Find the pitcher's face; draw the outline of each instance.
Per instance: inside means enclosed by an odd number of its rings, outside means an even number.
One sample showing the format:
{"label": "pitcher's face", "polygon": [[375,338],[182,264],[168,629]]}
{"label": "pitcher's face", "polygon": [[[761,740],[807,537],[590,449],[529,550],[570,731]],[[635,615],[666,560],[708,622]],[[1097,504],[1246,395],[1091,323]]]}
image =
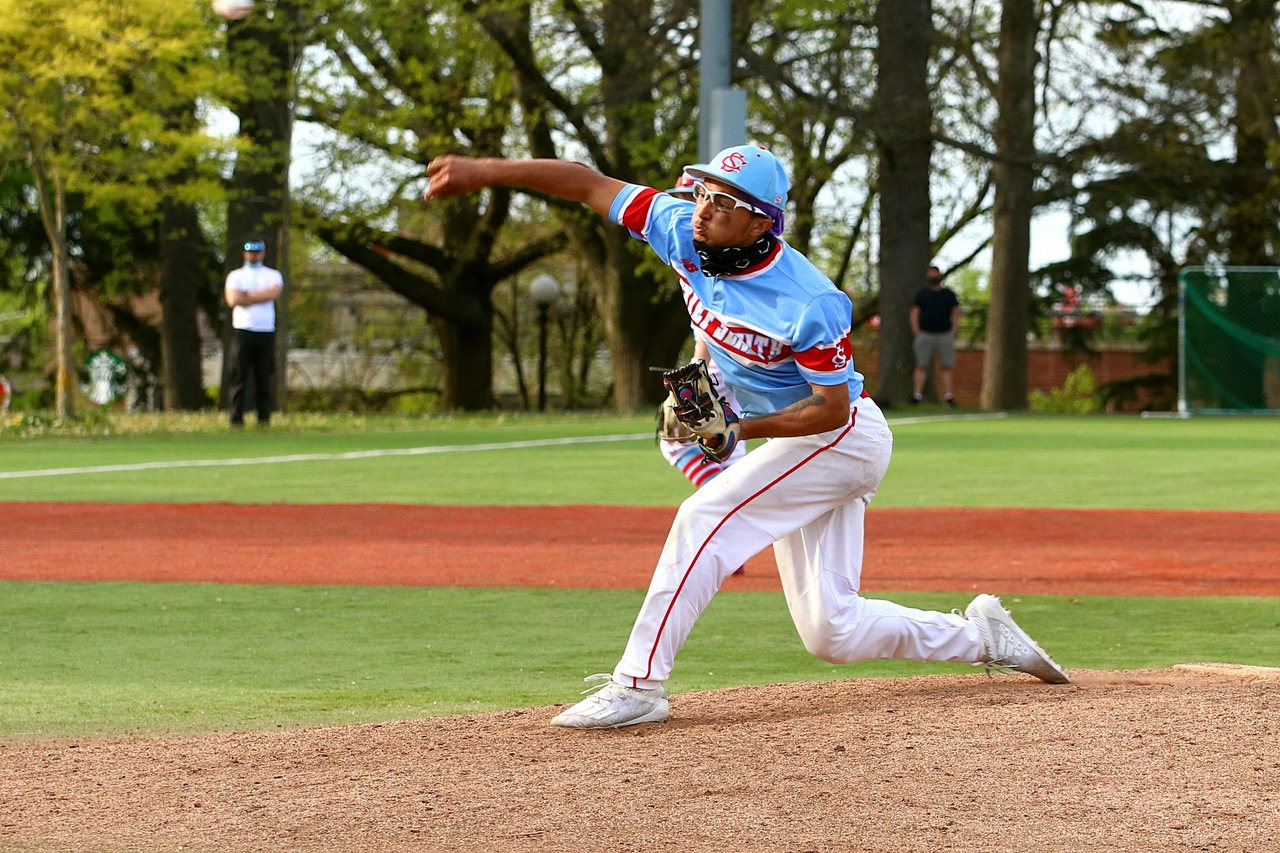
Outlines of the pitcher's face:
{"label": "pitcher's face", "polygon": [[715,248],[744,247],[754,244],[772,225],[772,219],[758,209],[751,200],[744,198],[729,186],[708,178],[695,186],[693,228],[695,240]]}

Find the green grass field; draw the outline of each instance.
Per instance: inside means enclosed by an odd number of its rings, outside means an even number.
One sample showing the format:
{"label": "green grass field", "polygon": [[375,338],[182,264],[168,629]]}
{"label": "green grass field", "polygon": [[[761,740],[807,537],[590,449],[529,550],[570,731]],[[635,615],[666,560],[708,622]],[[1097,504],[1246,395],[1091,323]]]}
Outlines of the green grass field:
{"label": "green grass field", "polygon": [[[0,436],[0,500],[100,501],[474,504],[578,504],[675,505],[687,494],[687,482],[662,461],[652,440],[652,419],[591,416],[472,418],[409,422],[350,421],[346,430],[291,425],[287,416],[272,431],[230,434],[219,420],[202,422],[199,430],[176,431],[155,418],[150,429],[85,438],[51,436],[21,440]],[[1120,417],[1025,416],[1006,418],[891,418],[895,431],[895,458],[875,503],[879,506],[996,506],[1280,511],[1280,424],[1265,418],[1167,420]],[[486,448],[528,442],[611,437],[614,441]],[[88,469],[56,476],[29,476],[32,471]],[[129,467],[168,462],[182,467],[144,469]],[[262,459],[282,460],[269,465],[249,464]]]}
{"label": "green grass field", "polygon": [[[287,728],[482,711],[572,701],[584,675],[613,667],[642,596],[641,591],[531,590],[5,582],[0,591],[0,738]],[[433,504],[675,504],[689,491],[686,482],[657,456],[647,418],[549,416],[395,421],[286,418],[270,432],[229,435],[213,419],[124,419],[107,435],[0,435],[0,518],[5,501],[96,501],[387,502]],[[1027,416],[998,419],[895,419],[896,457],[875,505],[1280,510],[1280,426],[1266,418],[1159,420]],[[1275,599],[1031,597],[1006,600],[1026,627],[1068,668],[1146,668],[1202,659],[1280,666],[1280,607]],[[883,661],[835,668],[805,654],[778,594],[725,592],[712,603],[677,662],[672,692],[771,682],[962,671],[966,668]],[[966,598],[935,594],[892,594],[901,603],[942,610],[965,605]],[[578,444],[508,445],[602,436],[615,439]]]}

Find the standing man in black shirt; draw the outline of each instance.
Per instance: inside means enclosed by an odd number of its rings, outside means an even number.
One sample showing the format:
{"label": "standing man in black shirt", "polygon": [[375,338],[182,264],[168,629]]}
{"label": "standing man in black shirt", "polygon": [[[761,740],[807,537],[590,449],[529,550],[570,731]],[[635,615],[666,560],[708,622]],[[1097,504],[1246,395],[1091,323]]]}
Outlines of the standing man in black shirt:
{"label": "standing man in black shirt", "polygon": [[943,276],[938,266],[929,266],[927,274],[928,287],[919,289],[910,312],[910,319],[914,340],[915,369],[912,403],[917,404],[923,400],[923,391],[928,371],[936,354],[938,361],[938,376],[945,404],[954,408],[956,404],[953,395],[953,371],[956,360],[955,342],[961,311],[958,297],[951,289],[943,286]]}

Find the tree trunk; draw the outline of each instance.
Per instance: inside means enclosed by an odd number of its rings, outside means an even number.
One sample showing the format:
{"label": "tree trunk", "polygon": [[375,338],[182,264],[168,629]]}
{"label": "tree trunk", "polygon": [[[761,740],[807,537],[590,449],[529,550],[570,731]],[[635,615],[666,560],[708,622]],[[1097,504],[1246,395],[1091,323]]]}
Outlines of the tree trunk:
{"label": "tree trunk", "polygon": [[495,403],[492,391],[492,377],[493,373],[492,352],[493,316],[491,312],[483,312],[471,322],[450,321],[433,317],[431,323],[437,335],[442,351],[442,369],[441,408],[445,411],[485,411],[493,408]]}
{"label": "tree trunk", "polygon": [[66,227],[66,197],[62,177],[56,170],[51,175],[38,158],[32,155],[28,159],[39,201],[39,211],[51,252],[52,293],[55,315],[55,411],[58,416],[69,419],[75,416],[74,395],[74,372],[71,365],[72,351],[72,312],[70,274],[70,256]]}
{"label": "tree trunk", "polygon": [[916,291],[922,286],[931,257],[929,172],[932,149],[932,115],[927,77],[932,32],[930,0],[882,0],[875,11],[878,35],[877,88],[872,111],[879,156],[880,218],[879,259],[880,298],[879,369],[874,396],[883,403],[907,399],[911,394],[914,359],[909,314]]}
{"label": "tree trunk", "polygon": [[673,367],[680,351],[690,336],[689,317],[678,290],[674,286],[664,290],[646,270],[652,267],[639,267],[635,254],[635,241],[615,226],[606,226],[613,229],[605,234],[607,266],[600,277],[597,295],[607,343],[611,355],[614,407],[620,411],[638,411],[657,405],[667,394],[652,367]]}
{"label": "tree trunk", "polygon": [[[72,310],[70,275],[70,259],[65,230],[55,235],[51,235],[52,263],[56,325],[55,342],[55,412],[60,417],[70,419],[75,417],[74,392],[75,372],[72,365]],[[61,210],[62,188],[58,186],[57,193],[60,199],[58,206]]]}
{"label": "tree trunk", "polygon": [[1029,271],[1030,227],[1033,203],[1034,116],[1034,79],[1038,23],[1033,0],[1005,0],[1002,4],[997,92],[998,114],[995,131],[996,159],[993,168],[995,195],[993,214],[993,256],[986,344],[980,404],[985,409],[1025,409],[1027,405],[1027,334],[1029,329],[1031,296]]}
{"label": "tree trunk", "polygon": [[1275,263],[1277,228],[1273,207],[1277,192],[1277,181],[1269,167],[1267,147],[1280,145],[1275,123],[1276,113],[1275,68],[1270,56],[1274,48],[1271,37],[1276,15],[1276,0],[1244,0],[1231,5],[1232,16],[1230,30],[1239,64],[1235,79],[1235,168],[1232,173],[1231,202],[1227,214],[1229,262],[1235,266],[1271,265]]}
{"label": "tree trunk", "polygon": [[203,385],[198,313],[200,292],[207,283],[207,273],[201,261],[203,245],[200,235],[197,210],[188,204],[168,199],[163,203],[160,239],[162,256],[160,291],[162,308],[161,335],[164,405],[165,410],[200,410],[209,404]]}

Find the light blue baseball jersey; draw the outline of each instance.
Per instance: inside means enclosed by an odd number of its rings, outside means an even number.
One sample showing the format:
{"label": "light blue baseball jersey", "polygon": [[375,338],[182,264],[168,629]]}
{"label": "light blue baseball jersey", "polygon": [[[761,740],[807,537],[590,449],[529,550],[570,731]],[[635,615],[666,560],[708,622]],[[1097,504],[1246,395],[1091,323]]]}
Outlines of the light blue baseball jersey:
{"label": "light blue baseball jersey", "polygon": [[811,395],[810,385],[848,384],[851,400],[863,393],[864,377],[854,369],[849,335],[852,312],[851,300],[799,252],[780,240],[769,257],[740,275],[707,277],[702,273],[692,234],[693,205],[651,188],[628,184],[614,200],[609,217],[649,244],[653,251],[676,271],[696,334],[704,341],[746,416],[772,413]]}

